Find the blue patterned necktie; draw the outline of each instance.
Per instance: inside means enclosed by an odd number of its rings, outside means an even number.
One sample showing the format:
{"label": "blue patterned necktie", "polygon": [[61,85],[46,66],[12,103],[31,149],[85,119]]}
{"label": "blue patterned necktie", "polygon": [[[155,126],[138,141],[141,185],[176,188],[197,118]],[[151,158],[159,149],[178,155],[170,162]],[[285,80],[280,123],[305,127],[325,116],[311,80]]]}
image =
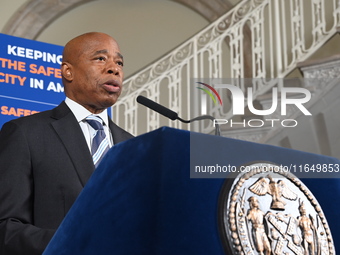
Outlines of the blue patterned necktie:
{"label": "blue patterned necktie", "polygon": [[95,129],[96,133],[92,140],[91,152],[93,160],[95,167],[97,167],[103,157],[109,149],[109,143],[103,128],[103,121],[100,117],[91,115],[86,118],[86,120],[93,129]]}

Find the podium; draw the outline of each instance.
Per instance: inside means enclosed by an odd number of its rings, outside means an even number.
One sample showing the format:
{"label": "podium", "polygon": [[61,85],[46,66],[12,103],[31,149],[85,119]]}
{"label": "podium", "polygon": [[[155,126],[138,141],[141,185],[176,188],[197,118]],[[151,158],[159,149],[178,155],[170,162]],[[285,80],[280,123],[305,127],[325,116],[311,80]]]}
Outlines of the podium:
{"label": "podium", "polygon": [[[210,165],[240,166],[253,162],[264,161],[286,166],[296,167],[315,164],[338,165],[340,161],[334,158],[267,145],[196,133],[164,127],[116,145],[108,153],[95,171],[58,229],[45,251],[44,255],[61,254],[113,254],[117,255],[128,254],[159,254],[163,255],[196,254],[225,254],[224,246],[221,237],[218,216],[218,205],[222,186],[228,177],[228,172],[221,176],[206,172],[197,173],[197,166]],[[312,192],[321,206],[330,226],[336,249],[340,250],[340,223],[338,219],[340,192],[340,173],[336,171],[329,173],[313,174],[310,170],[301,174],[301,180]]]}

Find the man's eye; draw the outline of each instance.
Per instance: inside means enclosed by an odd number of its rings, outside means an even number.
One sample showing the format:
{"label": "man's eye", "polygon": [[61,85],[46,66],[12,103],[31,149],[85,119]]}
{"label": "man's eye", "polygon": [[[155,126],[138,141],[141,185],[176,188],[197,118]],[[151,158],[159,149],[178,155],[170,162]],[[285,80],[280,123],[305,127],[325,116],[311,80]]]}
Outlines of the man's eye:
{"label": "man's eye", "polygon": [[97,59],[100,61],[104,61],[106,59],[103,57],[98,57]]}
{"label": "man's eye", "polygon": [[124,63],[121,61],[120,61],[116,63],[119,64],[117,65],[124,66]]}

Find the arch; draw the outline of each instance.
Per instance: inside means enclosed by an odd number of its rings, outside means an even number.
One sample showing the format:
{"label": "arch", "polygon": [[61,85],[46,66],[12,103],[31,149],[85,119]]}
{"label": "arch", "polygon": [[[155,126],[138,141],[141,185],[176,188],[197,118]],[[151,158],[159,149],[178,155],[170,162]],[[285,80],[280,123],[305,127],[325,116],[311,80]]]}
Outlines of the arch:
{"label": "arch", "polygon": [[[9,35],[35,40],[40,34],[47,27],[55,20],[67,12],[83,4],[98,0],[29,0],[23,5],[17,11],[10,19],[5,26],[2,32]],[[212,22],[225,13],[234,7],[229,0],[170,0],[186,6],[204,17],[210,22]],[[246,70],[245,77],[251,77],[251,67],[246,66]],[[244,63],[251,63],[249,54],[245,55],[247,61]],[[245,36],[249,39],[250,35],[249,31],[244,31],[246,32]],[[248,50],[248,47],[244,48]]]}
{"label": "arch", "polygon": [[65,13],[80,5],[97,0],[30,0],[20,7],[16,13],[12,16],[5,26],[2,32],[6,34],[29,39],[36,39],[39,34],[50,24],[56,19]]}
{"label": "arch", "polygon": [[[89,2],[98,0],[30,0],[23,5],[22,5],[6,24],[2,32],[6,34],[34,40],[44,29],[56,19],[76,7]],[[211,22],[232,8],[232,6],[229,1],[225,0],[171,0],[173,1],[186,6],[204,17],[210,22]]]}

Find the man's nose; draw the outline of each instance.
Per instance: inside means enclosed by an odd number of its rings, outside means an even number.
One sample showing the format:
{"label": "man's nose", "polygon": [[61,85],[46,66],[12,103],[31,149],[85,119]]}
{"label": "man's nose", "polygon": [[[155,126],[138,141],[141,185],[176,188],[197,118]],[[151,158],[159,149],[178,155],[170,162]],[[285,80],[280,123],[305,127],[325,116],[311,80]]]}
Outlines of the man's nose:
{"label": "man's nose", "polygon": [[111,74],[118,75],[120,74],[120,71],[118,65],[114,63],[113,63],[109,65],[108,68],[107,72]]}

